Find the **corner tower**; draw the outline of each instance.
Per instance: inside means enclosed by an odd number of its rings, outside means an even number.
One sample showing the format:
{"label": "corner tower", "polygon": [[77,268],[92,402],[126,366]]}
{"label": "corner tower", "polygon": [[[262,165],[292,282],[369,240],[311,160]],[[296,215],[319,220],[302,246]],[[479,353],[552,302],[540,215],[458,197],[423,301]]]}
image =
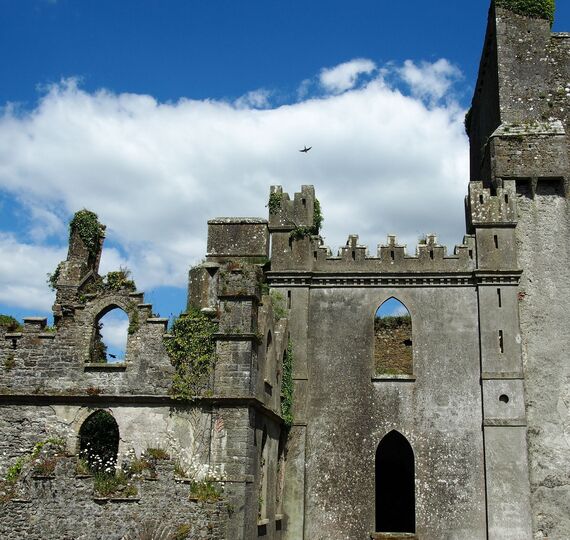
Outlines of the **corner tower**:
{"label": "corner tower", "polygon": [[[513,197],[514,206],[506,221],[497,215],[482,228],[476,224],[478,213],[471,207],[472,226],[477,229],[478,254],[482,259],[488,252],[488,238],[503,234],[512,237],[512,250],[516,265],[522,272],[516,299],[520,318],[522,366],[525,400],[533,530],[534,538],[564,538],[570,529],[567,502],[570,498],[568,448],[568,397],[570,393],[570,365],[563,352],[570,347],[569,319],[566,306],[570,304],[570,279],[569,177],[570,37],[569,33],[551,33],[549,15],[554,2],[527,2],[528,9],[508,0],[492,2],[476,90],[466,124],[471,150],[471,202],[479,196],[499,199],[503,196]],[[479,307],[484,319],[493,311],[486,310],[483,298]],[[483,341],[485,320],[481,320]]]}

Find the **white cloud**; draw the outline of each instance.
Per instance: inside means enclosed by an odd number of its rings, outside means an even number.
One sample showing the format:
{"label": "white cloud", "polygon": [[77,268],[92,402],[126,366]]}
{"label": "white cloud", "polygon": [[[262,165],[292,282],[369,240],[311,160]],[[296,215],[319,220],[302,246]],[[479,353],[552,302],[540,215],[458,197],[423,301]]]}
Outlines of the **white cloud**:
{"label": "white cloud", "polygon": [[[391,231],[413,251],[418,235],[435,230],[446,244],[460,241],[464,232],[462,202],[468,179],[467,142],[463,132],[463,111],[452,101],[424,104],[409,65],[404,65],[402,75],[412,86],[413,96],[407,96],[381,78],[338,95],[308,97],[297,103],[259,110],[264,98],[237,104],[218,101],[183,99],[176,103],[161,104],[150,96],[102,91],[88,94],[72,80],[51,87],[35,109],[26,114],[7,107],[0,119],[0,189],[13,194],[30,210],[29,234],[38,245],[19,244],[5,235],[0,243],[0,301],[48,307],[52,301],[45,289],[45,274],[65,256],[65,250],[42,247],[41,226],[66,242],[67,219],[74,211],[86,207],[95,211],[107,226],[107,239],[119,249],[104,250],[102,272],[127,264],[140,289],[166,285],[186,286],[188,268],[204,257],[208,219],[220,216],[265,216],[270,184],[282,184],[291,194],[303,184],[314,184],[325,215],[323,234],[332,247],[344,244],[348,233],[360,233],[360,242],[369,244],[372,254]],[[448,91],[449,70],[422,64],[420,71],[433,74],[430,97]],[[369,73],[375,66],[370,62],[349,73]],[[308,155],[297,152],[305,144],[314,148]],[[341,88],[343,78],[339,75],[336,88]],[[7,293],[7,286],[20,288]]]}
{"label": "white cloud", "polygon": [[376,67],[375,63],[367,59],[356,59],[340,64],[332,68],[326,68],[321,71],[319,79],[321,84],[328,92],[335,93],[341,93],[353,88],[356,84],[360,75],[366,74],[370,74],[375,71]]}
{"label": "white cloud", "polygon": [[124,355],[128,331],[129,322],[127,314],[119,309],[115,309],[101,318],[100,323],[102,324],[101,333],[104,342],[109,348],[108,352],[115,354]]}
{"label": "white cloud", "polygon": [[51,309],[55,296],[46,283],[47,273],[53,271],[57,265],[66,255],[66,249],[59,249],[29,244],[19,243],[13,235],[0,232],[0,303],[31,310],[32,312],[37,309],[47,311]]}
{"label": "white cloud", "polygon": [[399,74],[402,78],[410,87],[413,95],[422,99],[428,99],[432,103],[436,102],[444,97],[454,83],[463,76],[461,71],[455,66],[445,59],[440,59],[433,63],[422,62],[418,65],[410,60],[406,60],[403,67],[398,70]]}

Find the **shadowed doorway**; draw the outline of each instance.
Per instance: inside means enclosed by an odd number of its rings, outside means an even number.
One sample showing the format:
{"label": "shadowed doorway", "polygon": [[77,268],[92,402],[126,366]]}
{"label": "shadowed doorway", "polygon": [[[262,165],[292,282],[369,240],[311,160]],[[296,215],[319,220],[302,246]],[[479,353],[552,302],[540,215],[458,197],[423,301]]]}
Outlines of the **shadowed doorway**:
{"label": "shadowed doorway", "polygon": [[415,511],[414,456],[412,448],[406,438],[397,431],[391,431],[381,440],[376,453],[376,532],[396,532],[415,533]]}

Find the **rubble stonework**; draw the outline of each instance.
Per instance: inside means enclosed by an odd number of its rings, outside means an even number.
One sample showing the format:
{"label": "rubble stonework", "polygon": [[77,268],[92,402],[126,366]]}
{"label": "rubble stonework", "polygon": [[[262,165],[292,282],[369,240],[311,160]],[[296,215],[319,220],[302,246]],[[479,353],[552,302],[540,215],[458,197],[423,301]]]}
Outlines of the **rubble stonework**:
{"label": "rubble stonework", "polygon": [[[549,20],[510,11],[492,3],[476,90],[466,123],[471,149],[471,178],[466,199],[466,236],[451,254],[429,234],[411,254],[392,234],[371,254],[355,235],[334,255],[318,235],[322,218],[314,186],[304,186],[291,197],[278,185],[270,189],[268,218],[226,218],[210,219],[206,260],[189,271],[188,317],[205,317],[213,326],[214,352],[199,379],[188,381],[184,358],[172,359],[172,340],[198,337],[173,335],[126,275],[103,278],[97,274],[105,228],[85,212],[83,229],[71,227],[69,253],[52,279],[56,292],[53,330],[40,318],[26,318],[22,328],[0,328],[0,472],[7,479],[2,486],[0,536],[9,539],[29,538],[120,539],[148,520],[185,529],[190,538],[296,540],[390,538],[497,540],[563,539],[570,535],[570,447],[570,366],[564,352],[570,349],[567,308],[570,302],[569,166],[570,34],[551,33]],[[98,498],[91,477],[77,474],[80,428],[93,412],[103,410],[114,416],[120,435],[117,466],[126,469],[153,446],[167,451],[168,459],[156,467],[157,477],[138,477],[136,495]],[[410,512],[398,531],[383,531],[378,487],[390,477],[397,494],[398,464],[387,470],[385,459],[398,463],[397,451],[385,458],[380,441],[404,441],[412,492]],[[100,317],[118,307],[130,318],[126,357],[121,363],[93,362],[92,350]],[[374,322],[377,308],[392,297],[408,309],[405,336],[376,336]],[[34,478],[31,455],[52,437],[63,445],[52,477]],[[385,341],[406,352],[406,369],[378,372],[375,349]],[[216,501],[196,500],[189,487],[218,470]],[[292,363],[293,402],[288,398]]]}

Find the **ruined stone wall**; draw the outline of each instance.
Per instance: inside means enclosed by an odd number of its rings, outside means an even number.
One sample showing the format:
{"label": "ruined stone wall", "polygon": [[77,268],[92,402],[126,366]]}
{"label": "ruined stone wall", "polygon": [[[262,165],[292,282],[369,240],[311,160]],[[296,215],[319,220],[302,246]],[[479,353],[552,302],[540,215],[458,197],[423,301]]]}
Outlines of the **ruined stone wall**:
{"label": "ruined stone wall", "polygon": [[7,540],[20,540],[25,537],[34,540],[118,540],[130,533],[137,539],[143,527],[157,524],[167,527],[170,533],[186,531],[187,537],[217,540],[228,538],[225,526],[228,513],[228,505],[225,501],[205,502],[189,499],[189,484],[176,479],[172,463],[158,464],[156,478],[141,479],[136,482],[138,493],[135,497],[124,499],[99,496],[93,492],[93,479],[75,474],[75,457],[60,458],[52,477],[35,477],[30,473],[25,474],[19,483],[17,496],[0,506],[0,536]]}

